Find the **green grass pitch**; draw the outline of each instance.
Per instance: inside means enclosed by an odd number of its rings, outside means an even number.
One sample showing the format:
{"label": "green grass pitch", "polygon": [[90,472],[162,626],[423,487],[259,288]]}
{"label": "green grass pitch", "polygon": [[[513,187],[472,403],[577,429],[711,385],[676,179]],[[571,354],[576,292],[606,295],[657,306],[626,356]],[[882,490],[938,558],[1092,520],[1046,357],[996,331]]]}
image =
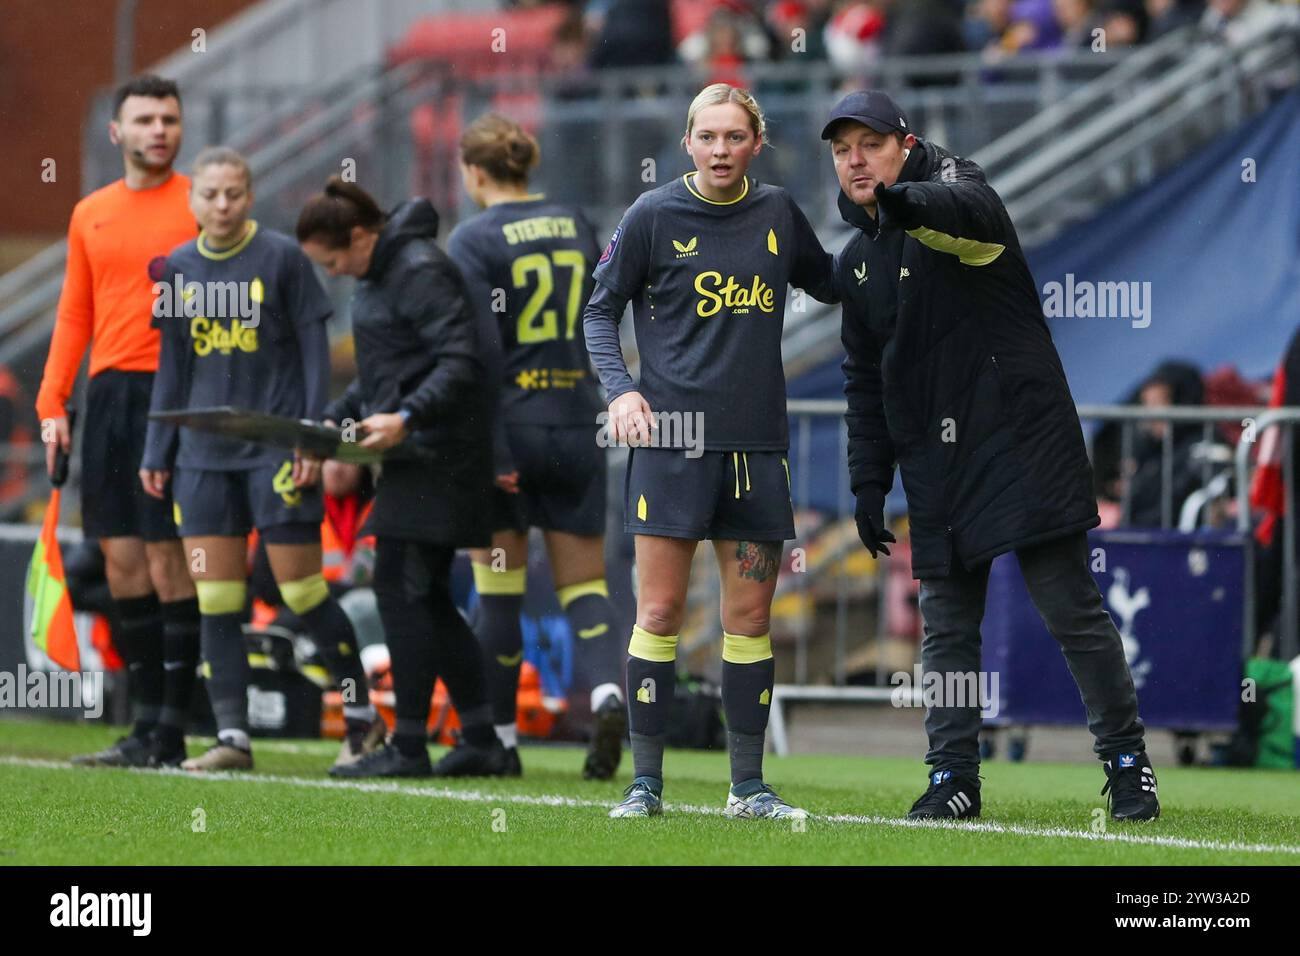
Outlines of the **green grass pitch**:
{"label": "green grass pitch", "polygon": [[[99,748],[116,739],[114,729],[81,724],[0,720],[0,864],[193,864],[1079,864],[1083,865],[1300,864],[1300,804],[1295,773],[1158,767],[1163,816],[1155,823],[1098,826],[1102,773],[1099,766],[989,761],[983,768],[984,816],[965,824],[908,824],[901,819],[926,782],[920,759],[801,756],[767,759],[767,777],[780,793],[816,815],[804,824],[727,820],[719,814],[728,790],[725,754],[676,751],[666,756],[666,814],[652,820],[608,820],[606,811],[630,780],[629,759],[612,783],[582,781],[580,748],[525,747],[523,779],[334,782],[324,774],[339,745],[324,741],[256,741],[256,772],[204,778],[183,773],[70,768],[67,756]],[[208,741],[190,741],[192,755]]]}

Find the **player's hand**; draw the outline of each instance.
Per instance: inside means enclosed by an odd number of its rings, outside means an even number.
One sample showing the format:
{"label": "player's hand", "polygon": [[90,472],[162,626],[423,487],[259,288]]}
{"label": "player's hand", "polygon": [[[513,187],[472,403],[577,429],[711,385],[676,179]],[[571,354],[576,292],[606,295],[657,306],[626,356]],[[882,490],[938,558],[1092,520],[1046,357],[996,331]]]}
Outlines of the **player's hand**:
{"label": "player's hand", "polygon": [[495,475],[495,483],[497,487],[506,492],[512,494],[519,494],[519,472],[517,470],[507,473]]}
{"label": "player's hand", "polygon": [[906,229],[915,228],[921,224],[920,220],[926,205],[925,198],[922,192],[909,183],[897,183],[891,186],[886,186],[882,183],[877,183],[874,190],[878,208],[882,214],[880,221],[882,227],[890,227]]}
{"label": "player's hand", "polygon": [[394,447],[405,439],[410,434],[400,415],[395,413],[376,413],[359,422],[359,430],[365,433],[365,438],[359,442],[360,447],[382,451]]}
{"label": "player's hand", "polygon": [[657,429],[650,406],[638,391],[630,391],[616,398],[609,406],[609,425],[616,443],[626,443],[633,446],[648,446],[651,440],[652,431]]}
{"label": "player's hand", "polygon": [[[72,450],[71,436],[66,415],[59,417],[45,420],[54,424],[54,433],[51,441],[45,442],[45,450],[47,470],[47,475],[53,477],[55,469],[55,458],[57,450],[61,447],[65,455],[70,455]],[[48,430],[43,421],[42,426],[42,437],[44,438]]]}
{"label": "player's hand", "polygon": [[320,477],[322,464],[321,459],[295,448],[295,456],[291,475],[295,488],[315,485]]}
{"label": "player's hand", "polygon": [[860,538],[874,559],[882,553],[888,556],[891,552],[886,544],[896,542],[896,537],[886,528],[884,520],[884,504],[885,494],[874,487],[866,487],[857,496],[855,511],[855,520]]}
{"label": "player's hand", "polygon": [[166,485],[170,477],[170,472],[165,470],[140,469],[138,473],[145,492],[156,499],[164,499]]}

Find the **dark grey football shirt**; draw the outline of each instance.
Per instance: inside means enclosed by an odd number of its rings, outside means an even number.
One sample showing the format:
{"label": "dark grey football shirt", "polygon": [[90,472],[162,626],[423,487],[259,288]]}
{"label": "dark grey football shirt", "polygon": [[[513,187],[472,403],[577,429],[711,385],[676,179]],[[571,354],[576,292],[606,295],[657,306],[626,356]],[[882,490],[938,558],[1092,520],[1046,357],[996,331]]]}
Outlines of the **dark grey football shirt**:
{"label": "dark grey football shirt", "polygon": [[[587,340],[609,401],[636,387],[656,413],[702,413],[705,450],[786,450],[789,440],[781,343],[788,285],[803,289],[822,301],[833,301],[832,262],[803,213],[784,189],[747,180],[744,193],[732,202],[709,201],[694,189],[692,173],[641,195],[624,216],[594,270],[598,286],[587,312]],[[619,319],[627,300],[632,302],[641,376],[639,385],[632,383],[620,354],[610,355],[609,316]]]}
{"label": "dark grey football shirt", "polygon": [[[201,315],[173,300],[165,310],[156,306],[153,323],[162,333],[161,351],[151,399],[151,410],[230,406],[296,418],[319,419],[329,393],[329,357],[326,324],[333,307],[306,256],[289,236],[253,225],[253,233],[237,246],[218,252],[208,250],[201,236],[172,250],[165,263],[164,294],[171,296],[178,280],[191,293],[182,297],[184,301],[201,295]],[[150,421],[142,467],[167,471],[174,465],[199,469],[237,470],[283,462],[284,451],[259,444]],[[246,318],[256,304],[256,325]]]}
{"label": "dark grey football shirt", "polygon": [[593,288],[591,276],[599,249],[592,227],[576,209],[537,197],[494,205],[457,226],[448,239],[447,252],[461,271],[482,328],[494,338],[502,354],[502,413],[507,424],[592,425],[600,408],[580,320]]}

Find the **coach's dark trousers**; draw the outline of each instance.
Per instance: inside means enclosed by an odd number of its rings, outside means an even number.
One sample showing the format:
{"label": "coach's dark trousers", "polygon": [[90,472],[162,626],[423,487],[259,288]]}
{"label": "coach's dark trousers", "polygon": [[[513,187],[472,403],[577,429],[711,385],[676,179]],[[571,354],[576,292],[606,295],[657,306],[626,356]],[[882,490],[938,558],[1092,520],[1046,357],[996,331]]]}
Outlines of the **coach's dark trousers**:
{"label": "coach's dark trousers", "polygon": [[[1089,550],[1086,534],[1082,532],[1015,551],[1033,603],[1051,634],[1060,644],[1085,706],[1089,728],[1095,738],[1094,751],[1103,759],[1117,753],[1138,752],[1144,750],[1144,727],[1138,715],[1137,697],[1120,638],[1089,569]],[[956,560],[948,577],[920,581],[920,608],[925,626],[921,657],[923,672],[977,674],[981,667],[981,623],[985,610],[989,564],[968,571]],[[981,726],[980,708],[976,707],[935,707],[928,709],[925,722],[930,747],[925,760],[932,768],[975,773],[979,764],[978,734]]]}

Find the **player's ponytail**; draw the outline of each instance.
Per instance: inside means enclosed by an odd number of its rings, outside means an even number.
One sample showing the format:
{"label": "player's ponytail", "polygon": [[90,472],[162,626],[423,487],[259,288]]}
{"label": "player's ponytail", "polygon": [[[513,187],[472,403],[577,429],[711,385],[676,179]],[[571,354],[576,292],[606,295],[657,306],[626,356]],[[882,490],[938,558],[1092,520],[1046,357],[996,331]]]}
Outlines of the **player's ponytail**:
{"label": "player's ponytail", "polygon": [[494,112],[480,117],[467,127],[460,141],[461,160],[464,164],[482,168],[493,181],[503,184],[526,185],[531,170],[540,162],[540,149],[536,139],[514,121]]}
{"label": "player's ponytail", "polygon": [[334,175],[329,178],[323,191],[310,199],[301,211],[296,228],[298,242],[317,241],[332,249],[348,248],[351,244],[352,230],[358,226],[369,231],[379,232],[387,218],[373,197],[359,186]]}

